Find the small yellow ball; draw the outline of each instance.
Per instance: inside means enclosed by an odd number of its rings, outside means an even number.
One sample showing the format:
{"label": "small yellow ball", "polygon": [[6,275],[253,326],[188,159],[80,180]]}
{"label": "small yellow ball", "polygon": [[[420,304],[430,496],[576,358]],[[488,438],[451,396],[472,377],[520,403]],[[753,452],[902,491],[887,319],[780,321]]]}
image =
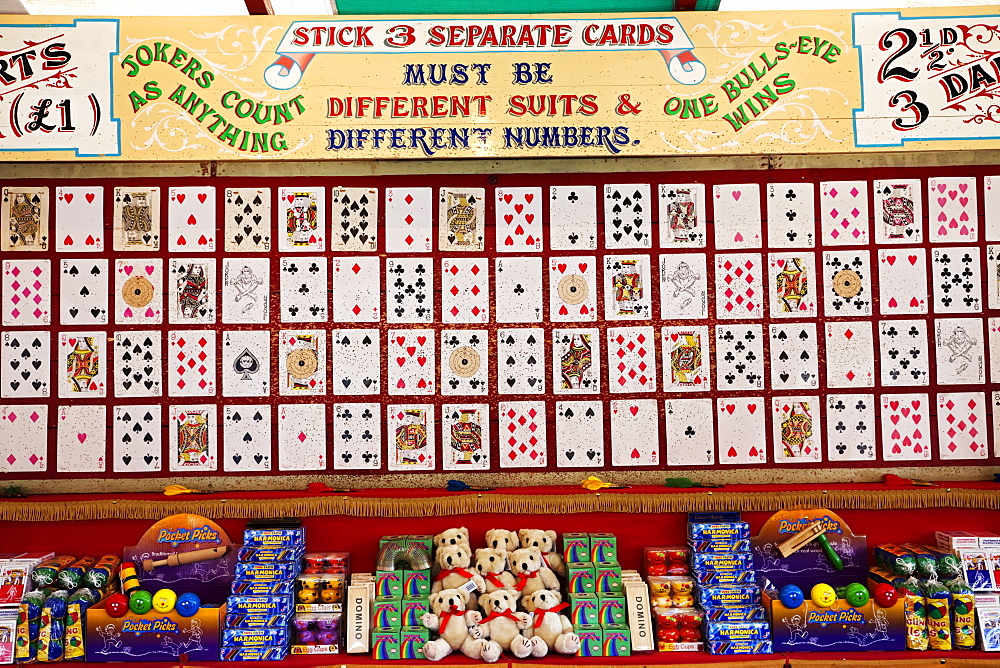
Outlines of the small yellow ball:
{"label": "small yellow ball", "polygon": [[837,600],[837,596],[835,591],[832,586],[824,583],[820,583],[811,588],[810,597],[815,606],[822,608],[827,608],[832,606]]}
{"label": "small yellow ball", "polygon": [[160,613],[167,613],[173,610],[176,604],[177,596],[173,590],[165,588],[159,590],[154,594],[152,604],[154,610]]}

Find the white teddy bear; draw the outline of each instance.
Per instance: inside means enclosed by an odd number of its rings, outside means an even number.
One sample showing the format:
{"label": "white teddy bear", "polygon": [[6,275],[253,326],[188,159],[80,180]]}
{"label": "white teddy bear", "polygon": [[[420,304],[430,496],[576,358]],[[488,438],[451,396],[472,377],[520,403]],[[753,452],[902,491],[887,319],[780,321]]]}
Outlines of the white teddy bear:
{"label": "white teddy bear", "polygon": [[[475,570],[471,570],[471,551],[466,545],[458,544],[437,549],[436,562],[440,569],[436,576],[432,585],[431,592],[433,594],[446,589],[455,589],[461,587],[471,580],[479,592],[486,592],[486,586],[482,576],[478,574]],[[470,593],[468,604],[469,610],[477,608],[476,594]]]}
{"label": "white teddy bear", "polygon": [[481,548],[476,551],[476,569],[483,578],[486,592],[491,593],[500,589],[515,589],[516,581],[513,575],[506,569],[507,561],[507,555],[501,549]]}
{"label": "white teddy bear", "polygon": [[[465,610],[469,595],[465,592],[455,589],[447,589],[438,592],[430,597],[430,606],[432,611],[421,616],[421,623],[430,630],[438,633],[439,637],[426,643],[423,647],[424,656],[430,661],[438,661],[459,649],[465,656],[475,660],[496,661],[500,653],[496,651],[496,658],[490,659],[494,651],[485,640],[473,636],[469,628],[476,625],[481,618],[477,613]],[[477,627],[477,636],[482,634]]]}
{"label": "white teddy bear", "polygon": [[532,624],[524,631],[524,635],[532,640],[532,655],[537,658],[545,656],[550,649],[562,654],[574,654],[580,649],[580,639],[573,631],[572,624],[567,616],[559,613],[569,605],[561,601],[561,596],[557,591],[539,590],[531,594],[523,597],[521,602],[526,611],[532,614]]}
{"label": "white teddy bear", "polygon": [[[508,590],[498,590],[490,594],[485,594],[480,598],[481,612],[471,612],[470,619],[478,622],[474,626],[470,624],[470,632],[473,636],[488,639],[491,645],[496,645],[489,650],[483,652],[483,661],[492,662],[487,656],[500,655],[498,649],[510,651],[518,658],[525,658],[532,654],[532,644],[520,633],[530,625],[530,618],[525,612],[516,612],[517,598],[516,593]],[[483,612],[487,613],[485,617],[481,616]]]}
{"label": "white teddy bear", "polygon": [[527,529],[522,529],[518,531],[520,547],[525,548],[535,548],[539,550],[546,566],[561,577],[566,575],[565,564],[562,555],[558,552],[557,545],[558,538],[556,532],[551,530]]}
{"label": "white teddy bear", "polygon": [[511,569],[517,581],[515,588],[523,597],[541,589],[559,590],[559,581],[554,572],[545,565],[540,551],[535,548],[522,548],[517,550],[510,555],[510,563]]}

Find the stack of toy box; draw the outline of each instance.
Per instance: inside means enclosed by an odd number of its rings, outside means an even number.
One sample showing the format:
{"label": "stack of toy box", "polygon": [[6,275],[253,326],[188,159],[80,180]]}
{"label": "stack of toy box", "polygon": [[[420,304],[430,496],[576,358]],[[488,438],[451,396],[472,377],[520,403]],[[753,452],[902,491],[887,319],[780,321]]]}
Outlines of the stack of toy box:
{"label": "stack of toy box", "polygon": [[664,547],[643,547],[643,576],[678,576],[690,574],[689,561],[690,549],[686,546],[668,546]]}
{"label": "stack of toy box", "polygon": [[247,528],[244,533],[244,546],[239,550],[235,578],[231,587],[232,594],[227,598],[227,611],[220,654],[223,661],[282,660],[289,652],[290,639],[289,624],[294,610],[293,597],[294,582],[301,569],[301,559],[304,553],[305,539],[305,527],[283,527],[279,528]]}
{"label": "stack of toy box", "polygon": [[582,644],[577,656],[627,656],[631,654],[631,636],[625,597],[623,593],[622,570],[617,560],[617,539],[612,533],[565,533],[563,537],[563,554],[566,562],[567,582],[567,601],[570,605],[570,618]]}
{"label": "stack of toy box", "polygon": [[691,565],[697,585],[698,601],[705,613],[705,632],[709,652],[715,654],[763,654],[772,652],[769,626],[763,607],[749,546],[749,525],[741,521],[739,512],[719,513],[690,513],[688,517],[688,539],[691,550]]}
{"label": "stack of toy box", "polygon": [[[402,659],[423,659],[423,645],[430,640],[429,630],[421,624],[421,617],[430,611],[429,597],[431,586],[431,569],[417,569],[397,568],[393,570],[377,570],[375,576],[375,593],[371,639],[372,658],[389,660]],[[410,535],[406,536],[385,536],[380,541],[380,551],[387,546],[394,546],[404,555],[411,547],[423,548],[429,556],[433,550],[433,535]]]}
{"label": "stack of toy box", "polygon": [[702,623],[704,619],[703,612],[695,605],[694,594],[695,581],[690,575],[672,575],[670,576],[651,576],[647,578],[651,594],[651,603],[656,619],[656,632],[659,651],[699,651],[703,650]]}
{"label": "stack of toy box", "polygon": [[349,552],[331,553],[306,553],[303,558],[303,569],[296,579],[296,596],[293,639],[291,649],[291,654],[340,654],[340,641],[343,634],[343,599],[346,591],[349,569]]}

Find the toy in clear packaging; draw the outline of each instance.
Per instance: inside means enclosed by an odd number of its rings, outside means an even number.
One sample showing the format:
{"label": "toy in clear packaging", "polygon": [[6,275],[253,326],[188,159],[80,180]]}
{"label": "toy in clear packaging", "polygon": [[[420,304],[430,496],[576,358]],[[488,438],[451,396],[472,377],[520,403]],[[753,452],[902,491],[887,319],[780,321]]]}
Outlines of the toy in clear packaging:
{"label": "toy in clear packaging", "polygon": [[935,579],[927,582],[924,588],[926,601],[928,641],[931,649],[940,650],[952,650],[950,609],[951,593],[949,589]]}
{"label": "toy in clear packaging", "polygon": [[882,544],[876,546],[873,550],[874,557],[879,564],[896,575],[909,576],[915,574],[917,567],[916,558],[914,554],[894,544]]}
{"label": "toy in clear packaging", "polygon": [[56,580],[57,584],[61,589],[71,591],[80,587],[89,568],[93,566],[97,563],[97,557],[86,556],[78,559],[58,573]]}
{"label": "toy in clear packaging", "polygon": [[904,602],[904,619],[906,627],[906,643],[907,649],[925,651],[928,647],[927,611],[925,595],[922,588],[915,578],[910,578],[900,586],[899,591]]}
{"label": "toy in clear packaging", "polygon": [[71,555],[60,555],[36,565],[30,577],[35,588],[45,588],[56,584],[59,571],[67,567],[73,563],[76,559]]}
{"label": "toy in clear packaging", "polygon": [[971,588],[959,578],[942,583],[951,591],[951,608],[950,606],[953,645],[957,648],[964,649],[973,649],[976,644],[975,617],[975,595]]}
{"label": "toy in clear packaging", "polygon": [[119,567],[119,573],[121,589],[122,593],[128,596],[141,588],[141,584],[138,578],[134,562],[122,562]]}
{"label": "toy in clear packaging", "polygon": [[937,559],[933,552],[922,546],[911,543],[905,543],[899,546],[899,547],[908,551],[914,555],[915,563],[915,575],[920,578],[927,579],[937,579],[939,575],[937,568]]}

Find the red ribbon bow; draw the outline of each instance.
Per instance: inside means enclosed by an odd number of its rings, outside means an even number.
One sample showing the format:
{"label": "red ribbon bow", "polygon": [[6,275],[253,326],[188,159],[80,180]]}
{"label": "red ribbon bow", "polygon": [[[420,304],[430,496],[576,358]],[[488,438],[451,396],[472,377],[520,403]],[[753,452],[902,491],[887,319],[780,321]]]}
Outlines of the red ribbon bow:
{"label": "red ribbon bow", "polygon": [[548,555],[552,553],[550,552],[541,552],[541,554],[542,560],[546,567],[547,567],[551,569],[551,566],[548,560]]}
{"label": "red ribbon bow", "polygon": [[460,575],[469,579],[473,579],[473,575],[468,571],[463,568],[456,568],[450,569],[443,570],[439,573],[435,579],[438,581],[445,579],[448,576],[454,573],[458,573]]}
{"label": "red ribbon bow", "polygon": [[518,573],[518,582],[515,588],[518,591],[522,591],[526,585],[527,580],[530,578],[534,578],[538,577],[538,571],[533,571],[529,573]]}
{"label": "red ribbon bow", "polygon": [[494,619],[502,617],[507,618],[519,624],[521,620],[516,617],[512,611],[508,610],[502,611],[493,611],[479,623],[482,624],[490,622]]}
{"label": "red ribbon bow", "polygon": [[542,624],[546,613],[557,613],[561,610],[568,608],[569,604],[567,602],[563,602],[551,608],[545,609],[536,608],[535,615],[534,628],[539,628]]}
{"label": "red ribbon bow", "polygon": [[499,579],[497,575],[493,573],[488,573],[485,577],[486,580],[495,586],[501,589],[505,588],[506,586],[503,581]]}
{"label": "red ribbon bow", "polygon": [[452,605],[449,610],[443,611],[440,615],[440,619],[439,634],[443,635],[446,629],[449,619],[454,616],[463,616],[465,612],[460,610],[458,606]]}

